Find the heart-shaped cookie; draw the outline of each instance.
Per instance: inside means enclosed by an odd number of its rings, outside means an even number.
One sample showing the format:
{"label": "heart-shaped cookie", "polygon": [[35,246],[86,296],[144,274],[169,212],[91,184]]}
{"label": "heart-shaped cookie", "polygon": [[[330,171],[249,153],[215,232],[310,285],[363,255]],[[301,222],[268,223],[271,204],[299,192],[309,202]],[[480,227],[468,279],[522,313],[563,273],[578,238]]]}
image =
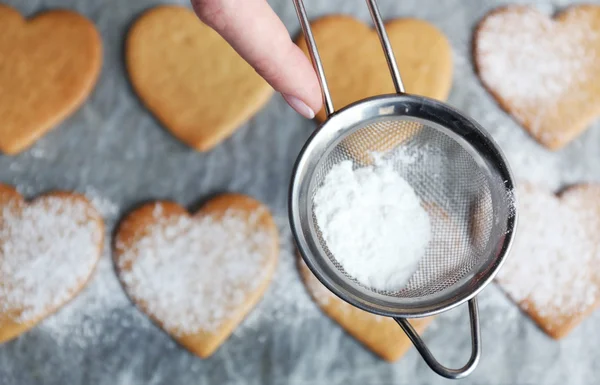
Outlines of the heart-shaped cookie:
{"label": "heart-shaped cookie", "polygon": [[583,133],[589,124],[600,115],[600,7],[584,5],[570,8],[553,19],[532,8],[520,6],[512,6],[493,11],[482,20],[476,31],[474,39],[474,58],[478,73],[483,83],[503,108],[509,113],[540,143],[550,149],[557,150],[563,147]]}
{"label": "heart-shaped cookie", "polygon": [[115,260],[121,280],[128,294],[137,305],[182,345],[202,358],[208,357],[225,341],[235,328],[259,301],[268,286],[276,266],[279,246],[277,226],[267,208],[259,202],[246,196],[234,194],[226,194],[213,199],[192,217],[179,205],[168,202],[159,202],[147,204],[129,214],[120,224],[115,241]]}
{"label": "heart-shaped cookie", "polygon": [[[364,23],[347,16],[336,15],[322,18],[311,23],[336,111],[354,102],[368,97],[395,92],[385,57],[376,32]],[[386,23],[386,27],[407,92],[442,100],[447,98],[452,84],[453,66],[451,46],[445,36],[434,26],[427,22],[416,19],[398,19]],[[305,39],[301,35],[297,41],[300,48],[308,54]],[[325,120],[325,111],[321,110],[316,116],[319,121]]]}
{"label": "heart-shaped cookie", "polygon": [[497,277],[497,281],[503,289],[547,334],[557,339],[565,336],[600,304],[600,211],[600,185],[582,185],[572,187],[561,193],[558,197],[543,189],[529,185],[524,185],[518,189],[518,202],[519,214],[518,234],[515,239],[511,253]]}
{"label": "heart-shaped cookie", "polygon": [[200,151],[208,151],[232,134],[236,129],[265,105],[274,91],[215,31],[200,22],[194,13],[186,8],[175,6],[159,6],[148,11],[139,18],[130,30],[126,45],[126,59],[128,71],[133,87],[146,106],[173,135],[188,145]]}
{"label": "heart-shaped cookie", "polygon": [[23,150],[45,133],[73,113],[81,105],[91,92],[100,72],[102,58],[101,39],[93,24],[81,15],[67,11],[54,11],[46,12],[29,20],[24,20],[16,10],[0,3],[0,151],[9,154],[15,154]]}
{"label": "heart-shaped cookie", "polygon": [[44,195],[29,203],[25,202],[21,195],[12,187],[0,184],[0,343],[7,341],[30,329],[46,316],[54,312],[71,299],[83,288],[91,276],[101,255],[104,233],[104,227],[102,219],[91,204],[82,196],[73,193],[59,192]]}
{"label": "heart-shaped cookie", "polygon": [[[413,345],[406,335],[395,321],[391,318],[379,316],[366,312],[351,305],[335,296],[324,286],[319,281],[312,273],[303,261],[299,259],[299,269],[304,282],[310,294],[325,313],[344,328],[347,332],[369,349],[387,361],[394,362],[401,358]],[[419,334],[423,333],[434,317],[409,320]]]}

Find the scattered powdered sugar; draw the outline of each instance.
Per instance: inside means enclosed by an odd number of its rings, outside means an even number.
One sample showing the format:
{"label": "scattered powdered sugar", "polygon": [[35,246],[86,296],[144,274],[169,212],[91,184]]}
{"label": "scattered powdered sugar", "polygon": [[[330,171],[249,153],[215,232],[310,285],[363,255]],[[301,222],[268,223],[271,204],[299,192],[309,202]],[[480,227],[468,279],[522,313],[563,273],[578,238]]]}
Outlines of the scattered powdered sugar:
{"label": "scattered powdered sugar", "polygon": [[[505,203],[508,209],[508,216],[511,217],[515,217],[517,209],[517,200],[515,192],[515,188],[514,187],[511,189],[507,189],[506,192],[505,199]],[[505,181],[505,185],[507,182],[509,181]]]}
{"label": "scattered powdered sugar", "polygon": [[380,152],[370,152],[371,157],[376,165],[386,164],[401,169],[418,163],[427,162],[432,155],[437,157],[442,155],[440,148],[428,142],[416,144],[412,143],[409,145],[402,145],[384,153]]}
{"label": "scattered powdered sugar", "polygon": [[[236,335],[241,335],[250,330],[260,329],[261,324],[276,322],[280,325],[291,327],[308,319],[321,316],[320,313],[302,281],[298,267],[299,257],[291,232],[288,217],[275,217],[279,229],[280,239],[280,254],[277,268],[270,286],[263,299],[256,309],[252,311],[236,331]],[[326,292],[330,293],[323,287]]]}
{"label": "scattered powdered sugar", "polygon": [[102,195],[99,191],[91,187],[87,187],[84,192],[85,196],[101,215],[105,220],[110,220],[115,219],[119,212],[119,206],[115,203]]}
{"label": "scattered powdered sugar", "polygon": [[[40,329],[54,340],[60,347],[74,345],[81,349],[85,349],[96,344],[114,344],[120,333],[111,332],[111,328],[118,326],[128,327],[130,323],[135,322],[137,327],[145,324],[137,319],[128,319],[123,310],[130,308],[131,304],[124,292],[114,272],[114,265],[111,258],[111,229],[107,227],[105,237],[104,254],[101,258],[95,270],[93,279],[75,299],[58,312],[41,323]],[[96,189],[88,187],[84,191],[86,197],[104,218],[107,223],[113,223],[119,211],[118,205],[104,196]],[[144,317],[137,312],[128,312],[128,317]]]}
{"label": "scattered powdered sugar", "polygon": [[388,162],[382,163],[376,160],[375,165],[354,169],[351,161],[343,161],[333,167],[326,176],[324,182],[318,189],[314,198],[316,220],[325,242],[334,257],[347,273],[365,286],[384,291],[395,291],[401,289],[415,272],[422,257],[424,256],[431,237],[431,223],[427,212],[421,205],[421,201],[408,182],[401,177]]}
{"label": "scattered powdered sugar", "polygon": [[31,156],[36,159],[43,159],[46,157],[46,153],[45,149],[38,146],[33,148],[29,152]]}
{"label": "scattered powdered sugar", "polygon": [[519,8],[520,12],[514,10],[500,11],[493,13],[484,19],[478,30],[475,52],[479,73],[483,82],[503,99],[510,102],[518,120],[533,122],[540,120],[546,112],[553,110],[556,104],[567,97],[584,99],[583,96],[573,95],[574,86],[589,80],[597,59],[583,42],[591,37],[592,31],[582,12],[572,14],[579,22],[571,20],[567,23],[558,23],[532,8]]}
{"label": "scattered powdered sugar", "polygon": [[390,155],[384,154],[377,152],[371,152],[371,156],[375,163],[381,163],[388,159],[393,159],[394,164],[403,165],[409,165],[413,164],[422,158],[425,153],[424,151],[416,151],[414,147],[410,146],[399,146],[392,150]]}
{"label": "scattered powdered sugar", "polygon": [[[94,274],[94,278],[76,298],[58,312],[40,324],[40,329],[54,340],[60,346],[74,345],[82,349],[101,343],[115,343],[119,333],[111,333],[109,329],[122,326],[127,326],[126,322],[131,322],[124,315],[122,310],[131,307],[131,303],[126,297],[120,284],[114,273],[114,266],[108,252],[108,247],[107,252],[99,262]],[[135,316],[139,312],[133,312]],[[137,325],[143,325],[142,321]]]}
{"label": "scattered powdered sugar", "polygon": [[[478,304],[478,309],[480,314],[482,326],[493,327],[494,331],[500,329],[504,332],[513,329],[517,326],[517,322],[521,315],[519,310],[496,285],[490,284],[477,296]],[[431,324],[429,330],[434,331],[438,329],[447,330],[447,323],[463,323],[460,325],[467,325],[469,316],[467,303],[439,315],[437,320]]]}
{"label": "scattered powdered sugar", "polygon": [[98,243],[102,236],[101,229],[93,218],[95,214],[85,202],[54,197],[44,197],[27,206],[17,202],[4,206],[1,213],[0,236],[0,310],[13,314],[16,321],[23,322],[33,320],[54,309],[70,299],[74,291],[88,279],[93,271],[98,259]]}
{"label": "scattered powdered sugar", "polygon": [[516,301],[526,308],[528,303],[535,308],[542,316],[556,314],[573,315],[585,310],[599,299],[600,293],[598,279],[594,278],[592,267],[597,266],[600,261],[597,231],[600,227],[596,212],[574,194],[560,200],[547,192],[528,186],[518,189],[519,224],[511,255],[499,273],[497,280],[505,291]]}
{"label": "scattered powdered sugar", "polygon": [[246,301],[248,293],[256,289],[264,280],[269,273],[269,245],[273,240],[270,232],[257,223],[265,213],[258,209],[251,215],[231,209],[218,219],[208,216],[196,218],[186,216],[164,217],[159,204],[155,213],[157,222],[144,229],[132,245],[116,245],[121,252],[118,263],[122,280],[131,296],[142,303],[152,315],[161,320],[167,330],[179,335],[195,333],[201,331],[213,332],[240,306]]}
{"label": "scattered powdered sugar", "polygon": [[[521,315],[519,310],[506,296],[498,286],[494,284],[490,284],[477,296],[479,313],[482,314],[482,322],[496,326],[503,326],[507,328],[515,327],[515,322]],[[466,313],[468,312],[465,306],[462,310]]]}
{"label": "scattered powdered sugar", "polygon": [[[509,161],[518,179],[527,181],[533,183],[544,185],[551,188],[558,188],[561,184],[561,164],[565,163],[561,161],[560,154],[537,148],[533,148],[519,149],[518,146],[505,146]],[[514,134],[508,128],[504,132],[507,134]],[[574,171],[570,170],[571,174]]]}

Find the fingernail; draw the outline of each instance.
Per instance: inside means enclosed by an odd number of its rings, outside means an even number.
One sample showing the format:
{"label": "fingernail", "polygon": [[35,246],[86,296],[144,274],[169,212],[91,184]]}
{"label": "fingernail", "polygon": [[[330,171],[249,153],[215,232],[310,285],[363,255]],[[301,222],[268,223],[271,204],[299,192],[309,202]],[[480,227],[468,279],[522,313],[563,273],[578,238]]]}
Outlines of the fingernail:
{"label": "fingernail", "polygon": [[290,106],[297,112],[306,118],[311,119],[315,118],[315,112],[306,104],[302,101],[296,97],[291,95],[282,94],[283,97]]}

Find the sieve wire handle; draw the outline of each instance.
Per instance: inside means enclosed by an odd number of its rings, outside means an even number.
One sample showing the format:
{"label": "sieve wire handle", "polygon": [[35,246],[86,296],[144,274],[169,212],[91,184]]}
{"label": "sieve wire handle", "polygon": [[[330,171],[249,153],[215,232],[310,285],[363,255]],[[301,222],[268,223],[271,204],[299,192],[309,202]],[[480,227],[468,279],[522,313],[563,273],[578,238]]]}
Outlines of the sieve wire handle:
{"label": "sieve wire handle", "polygon": [[400,74],[396,59],[382,18],[376,0],[367,0],[367,4],[383,49],[393,82],[395,89],[398,94],[403,94],[405,90]]}
{"label": "sieve wire handle", "polygon": [[[307,15],[303,0],[293,0],[310,56],[320,84],[323,96],[327,117],[331,116],[335,111],[331,95],[325,75],[323,66],[312,30],[309,19]],[[382,18],[376,0],[367,0],[367,4],[383,49],[395,89],[398,94],[404,93],[405,91],[393,50]]]}
{"label": "sieve wire handle", "polygon": [[318,77],[319,82],[321,86],[326,112],[328,117],[334,113],[335,111],[323,67],[318,50],[306,11],[303,0],[293,0],[300,23],[308,48],[309,54]]}
{"label": "sieve wire handle", "polygon": [[471,330],[472,351],[470,359],[462,368],[456,369],[451,369],[444,366],[438,362],[427,347],[424,342],[412,326],[406,319],[400,318],[393,318],[404,331],[412,342],[430,368],[438,374],[449,379],[458,379],[463,378],[471,374],[479,362],[481,354],[481,343],[480,328],[477,301],[475,297],[469,301],[470,326]]}

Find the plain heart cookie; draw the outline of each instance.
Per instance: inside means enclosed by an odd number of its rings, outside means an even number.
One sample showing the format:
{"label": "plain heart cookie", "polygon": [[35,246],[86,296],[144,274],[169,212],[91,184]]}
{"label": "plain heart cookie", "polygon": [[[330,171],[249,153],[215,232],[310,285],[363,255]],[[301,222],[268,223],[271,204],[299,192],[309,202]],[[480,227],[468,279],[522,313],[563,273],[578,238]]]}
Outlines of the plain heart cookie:
{"label": "plain heart cookie", "polygon": [[600,185],[580,185],[569,188],[557,196],[544,189],[530,185],[524,185],[518,189],[518,206],[520,214],[518,228],[518,235],[515,239],[511,253],[497,277],[497,281],[505,292],[550,336],[557,339],[566,335],[600,305],[600,222]]}
{"label": "plain heart cookie", "polygon": [[[319,281],[312,273],[303,261],[299,259],[299,269],[304,282],[310,294],[319,306],[328,316],[339,324],[350,334],[370,350],[385,360],[391,362],[397,361],[413,346],[410,340],[395,321],[391,318],[379,316],[366,312],[351,305],[335,296],[324,286]],[[411,324],[419,334],[423,333],[434,317],[409,320]]]}
{"label": "plain heart cookie", "polygon": [[504,110],[511,114],[539,143],[552,150],[560,149],[583,133],[594,119],[600,116],[600,7],[583,5],[570,8],[552,19],[532,8],[520,6],[512,6],[493,11],[482,20],[476,31],[474,41],[474,58],[478,73],[483,83]]}
{"label": "plain heart cookie", "polygon": [[91,21],[76,13],[60,10],[45,12],[27,21],[14,9],[0,3],[0,151],[9,154],[15,154],[30,146],[40,137],[76,111],[92,91],[100,71],[102,60],[101,38]]}
{"label": "plain heart cookie", "polygon": [[277,262],[279,246],[277,226],[267,208],[259,202],[246,196],[234,194],[226,194],[213,199],[195,214],[191,215],[179,205],[169,202],[158,202],[147,204],[129,214],[120,224],[115,241],[115,260],[120,278],[128,294],[137,305],[182,345],[192,352],[203,358],[209,357],[229,336],[235,328],[261,299],[273,275]]}
{"label": "plain heart cookie", "polygon": [[102,219],[91,204],[82,196],[73,193],[59,192],[44,195],[29,203],[12,187],[0,184],[0,343],[10,340],[30,329],[47,316],[53,313],[75,296],[88,282],[101,255],[104,233],[104,227]]}
{"label": "plain heart cookie", "polygon": [[[362,22],[347,16],[336,15],[322,18],[310,23],[319,51],[336,111],[361,99],[373,96],[394,93],[395,91],[385,57],[376,32]],[[432,24],[418,19],[398,19],[386,23],[386,27],[396,58],[405,87],[407,92],[442,100],[447,98],[451,88],[453,72],[452,49],[446,37]],[[308,51],[303,35],[296,40],[300,48],[308,55]],[[316,116],[319,121],[325,121],[325,111],[321,110]]]}
{"label": "plain heart cookie", "polygon": [[188,145],[200,151],[208,151],[232,134],[235,130],[263,107],[272,96],[273,90],[215,31],[200,22],[194,13],[186,8],[175,6],[159,6],[144,13],[134,24],[129,33],[126,44],[126,64],[133,87],[145,105],[173,135]]}

